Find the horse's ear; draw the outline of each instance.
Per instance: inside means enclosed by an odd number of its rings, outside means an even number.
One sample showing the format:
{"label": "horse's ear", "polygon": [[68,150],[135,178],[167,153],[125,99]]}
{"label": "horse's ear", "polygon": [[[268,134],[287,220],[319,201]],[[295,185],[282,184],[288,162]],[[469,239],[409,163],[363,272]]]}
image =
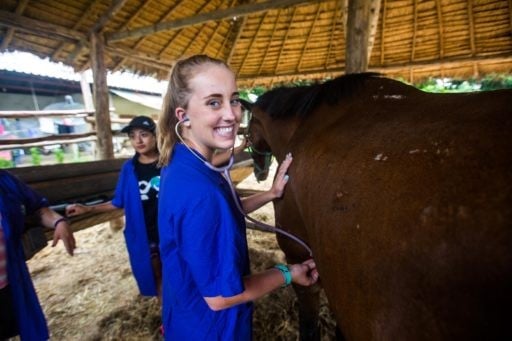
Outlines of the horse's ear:
{"label": "horse's ear", "polygon": [[253,103],[250,102],[243,99],[239,99],[243,108],[244,109],[249,111],[253,111],[252,110]]}

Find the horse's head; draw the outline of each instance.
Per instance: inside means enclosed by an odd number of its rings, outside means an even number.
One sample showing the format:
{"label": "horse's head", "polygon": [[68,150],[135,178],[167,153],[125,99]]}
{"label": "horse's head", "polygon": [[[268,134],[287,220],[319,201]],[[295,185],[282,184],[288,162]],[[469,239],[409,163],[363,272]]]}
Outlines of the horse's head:
{"label": "horse's head", "polygon": [[269,173],[269,169],[272,159],[272,153],[270,147],[264,137],[263,132],[263,127],[260,121],[256,116],[252,114],[252,104],[242,100],[242,105],[251,113],[249,122],[246,133],[246,137],[251,144],[249,148],[251,156],[253,160],[254,173],[257,180],[260,181],[266,180]]}

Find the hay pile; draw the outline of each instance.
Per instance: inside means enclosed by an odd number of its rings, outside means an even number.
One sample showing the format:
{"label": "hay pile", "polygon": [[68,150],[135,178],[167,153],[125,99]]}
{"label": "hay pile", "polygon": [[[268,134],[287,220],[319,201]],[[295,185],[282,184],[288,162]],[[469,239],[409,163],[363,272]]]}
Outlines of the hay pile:
{"label": "hay pile", "polygon": [[[68,257],[60,243],[56,248],[47,247],[28,262],[37,292],[48,322],[52,340],[159,340],[160,312],[158,301],[154,298],[144,298],[139,295],[129,265],[122,231],[113,231],[106,223],[75,233],[78,247],[75,257]],[[254,340],[298,340],[298,327],[295,297],[291,288],[276,291],[255,302],[254,325]],[[278,262],[284,262],[284,255],[278,248],[274,234],[248,230],[248,236],[252,271],[256,272],[272,266]],[[334,323],[323,297],[321,316],[323,339],[328,340],[332,339]],[[253,217],[273,224],[273,210],[270,204],[253,213]],[[267,188],[268,184],[258,184],[250,179],[241,183],[242,188]]]}

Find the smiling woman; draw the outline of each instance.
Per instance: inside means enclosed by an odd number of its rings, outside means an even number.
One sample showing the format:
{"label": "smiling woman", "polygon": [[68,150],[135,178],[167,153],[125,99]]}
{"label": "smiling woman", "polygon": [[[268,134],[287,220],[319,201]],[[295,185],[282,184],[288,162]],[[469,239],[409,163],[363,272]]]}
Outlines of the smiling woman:
{"label": "smiling woman", "polygon": [[[166,340],[181,339],[198,340],[211,339],[251,339],[253,306],[252,301],[292,282],[306,286],[315,283],[318,277],[313,260],[298,264],[268,269],[256,274],[250,274],[244,215],[281,196],[287,181],[284,176],[292,161],[291,157],[283,162],[270,190],[241,199],[232,196],[227,179],[211,165],[216,150],[233,148],[241,119],[241,105],[234,74],[224,62],[204,55],[196,55],[178,62],[172,72],[162,114],[159,123],[159,142],[161,171],[161,189],[159,193],[159,228],[163,270],[163,284],[162,317]],[[243,213],[237,209],[238,201],[242,204]]]}

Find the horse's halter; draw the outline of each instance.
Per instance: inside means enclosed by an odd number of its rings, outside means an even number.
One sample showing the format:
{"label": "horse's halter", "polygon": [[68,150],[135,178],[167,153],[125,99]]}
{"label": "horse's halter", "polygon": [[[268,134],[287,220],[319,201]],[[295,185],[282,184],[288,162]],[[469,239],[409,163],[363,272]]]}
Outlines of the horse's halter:
{"label": "horse's halter", "polygon": [[253,160],[255,159],[254,155],[263,156],[264,158],[264,163],[263,168],[253,162],[253,166],[255,170],[256,179],[258,179],[260,174],[266,173],[269,169],[271,164],[273,155],[272,152],[260,151],[253,147],[253,142],[251,139],[250,127],[250,123],[252,119],[252,114],[250,110],[248,110],[249,114],[249,118],[245,133],[244,134],[244,138],[252,144],[248,147],[250,155]]}

